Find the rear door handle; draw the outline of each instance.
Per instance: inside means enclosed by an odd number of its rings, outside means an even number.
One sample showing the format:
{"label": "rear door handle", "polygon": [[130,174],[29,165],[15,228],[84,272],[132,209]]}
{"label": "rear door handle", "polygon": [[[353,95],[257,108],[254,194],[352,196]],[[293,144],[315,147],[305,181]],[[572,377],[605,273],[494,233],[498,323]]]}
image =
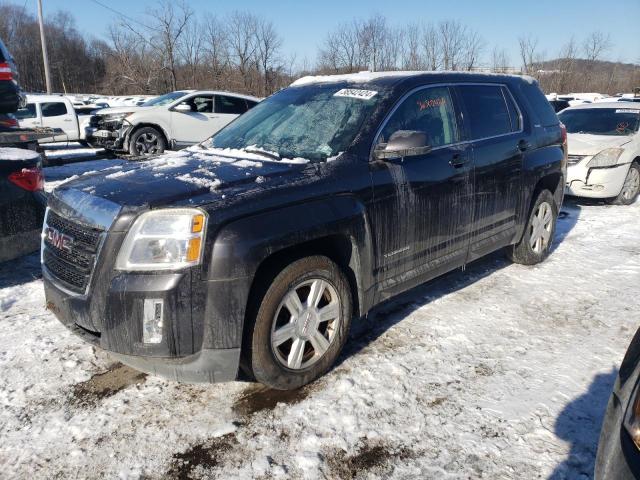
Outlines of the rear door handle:
{"label": "rear door handle", "polygon": [[449,162],[450,165],[455,168],[459,168],[463,166],[467,163],[467,161],[463,156],[459,154],[455,154]]}

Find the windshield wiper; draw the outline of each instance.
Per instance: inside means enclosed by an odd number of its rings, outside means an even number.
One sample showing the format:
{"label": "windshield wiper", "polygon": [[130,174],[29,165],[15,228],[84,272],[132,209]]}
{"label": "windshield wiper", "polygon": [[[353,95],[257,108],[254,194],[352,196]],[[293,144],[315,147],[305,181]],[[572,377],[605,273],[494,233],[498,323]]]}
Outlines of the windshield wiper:
{"label": "windshield wiper", "polygon": [[260,149],[248,148],[242,148],[241,150],[246,151],[244,152],[251,153],[261,155],[268,158],[280,161],[281,159],[280,155]]}

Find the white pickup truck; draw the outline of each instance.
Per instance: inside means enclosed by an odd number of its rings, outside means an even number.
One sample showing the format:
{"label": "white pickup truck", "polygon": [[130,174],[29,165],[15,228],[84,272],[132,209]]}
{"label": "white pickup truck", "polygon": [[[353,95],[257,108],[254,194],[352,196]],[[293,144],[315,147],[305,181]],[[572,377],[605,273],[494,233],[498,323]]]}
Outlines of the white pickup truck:
{"label": "white pickup truck", "polygon": [[43,127],[60,128],[64,133],[64,135],[58,135],[54,137],[46,139],[47,142],[78,142],[85,143],[85,128],[88,126],[91,114],[78,114],[69,98],[56,95],[27,95],[27,103],[25,107],[20,109],[14,114],[18,120],[20,127],[25,128],[34,128]]}

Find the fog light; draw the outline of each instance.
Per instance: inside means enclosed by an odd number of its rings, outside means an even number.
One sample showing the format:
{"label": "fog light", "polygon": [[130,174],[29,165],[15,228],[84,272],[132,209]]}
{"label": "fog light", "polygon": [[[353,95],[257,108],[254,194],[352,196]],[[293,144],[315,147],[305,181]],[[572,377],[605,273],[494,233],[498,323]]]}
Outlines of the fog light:
{"label": "fog light", "polygon": [[162,340],[163,314],[163,300],[159,299],[144,299],[143,326],[143,343],[148,344],[159,344]]}

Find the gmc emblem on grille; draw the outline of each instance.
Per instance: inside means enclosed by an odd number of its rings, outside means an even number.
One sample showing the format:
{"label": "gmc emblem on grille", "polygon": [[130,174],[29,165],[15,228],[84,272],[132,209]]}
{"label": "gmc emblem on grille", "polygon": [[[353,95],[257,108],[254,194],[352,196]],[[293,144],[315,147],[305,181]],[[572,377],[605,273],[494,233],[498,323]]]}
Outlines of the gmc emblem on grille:
{"label": "gmc emblem on grille", "polygon": [[74,238],[61,232],[54,228],[47,226],[45,230],[45,235],[48,243],[60,250],[64,250],[71,253],[71,248],[74,242]]}

